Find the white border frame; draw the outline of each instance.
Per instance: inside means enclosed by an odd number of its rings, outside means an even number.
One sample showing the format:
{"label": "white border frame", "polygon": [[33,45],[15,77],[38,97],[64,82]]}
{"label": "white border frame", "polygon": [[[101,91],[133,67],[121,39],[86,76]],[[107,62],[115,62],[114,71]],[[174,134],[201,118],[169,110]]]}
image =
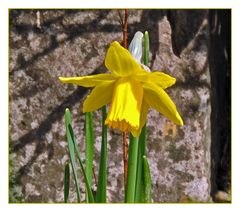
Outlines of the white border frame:
{"label": "white border frame", "polygon": [[[0,25],[1,29],[0,38],[0,89],[1,93],[0,116],[1,117],[0,126],[1,137],[0,142],[1,146],[0,151],[0,211],[23,211],[25,212],[35,210],[39,211],[44,210],[56,210],[60,211],[69,209],[74,210],[91,210],[89,211],[104,210],[109,211],[113,209],[121,211],[130,210],[135,210],[148,209],[165,211],[168,210],[188,211],[199,210],[217,210],[218,212],[230,210],[231,211],[239,210],[240,206],[240,140],[239,136],[240,128],[239,120],[240,116],[239,112],[240,106],[239,100],[240,70],[239,46],[240,34],[239,26],[240,18],[240,0],[203,0],[199,1],[189,0],[175,0],[159,1],[153,0],[139,1],[128,1],[124,2],[121,0],[108,1],[104,0],[56,0],[41,0],[37,1],[25,0],[1,0],[0,5]],[[10,8],[207,8],[232,8],[232,115],[232,189],[232,204],[155,204],[141,205],[122,204],[94,205],[79,205],[73,204],[69,205],[63,204],[8,204],[8,117],[8,55],[9,51],[8,36],[8,14]]]}

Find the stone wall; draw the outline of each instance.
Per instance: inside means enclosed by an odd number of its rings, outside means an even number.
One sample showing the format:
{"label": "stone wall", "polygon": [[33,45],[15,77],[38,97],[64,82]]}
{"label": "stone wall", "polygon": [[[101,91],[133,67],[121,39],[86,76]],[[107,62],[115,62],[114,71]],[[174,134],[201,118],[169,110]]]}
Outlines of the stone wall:
{"label": "stone wall", "polygon": [[[69,161],[66,140],[64,120],[64,111],[66,107],[71,109],[73,120],[73,128],[84,160],[84,115],[81,111],[83,101],[88,93],[88,89],[71,85],[63,85],[58,80],[58,76],[76,76],[106,72],[104,65],[104,59],[109,43],[115,40],[122,42],[122,34],[117,10],[10,10],[10,70],[9,74],[10,86],[9,92],[10,116],[10,202],[63,202],[63,184],[64,164]],[[209,202],[219,189],[227,191],[230,187],[219,188],[216,178],[221,163],[211,163],[211,155],[218,162],[224,157],[230,159],[230,155],[229,151],[224,154],[218,154],[212,152],[212,144],[216,145],[217,136],[211,133],[216,124],[215,118],[211,117],[212,105],[210,99],[214,85],[210,78],[217,70],[210,69],[216,61],[210,63],[208,58],[213,58],[215,45],[209,46],[214,35],[209,20],[213,20],[213,11],[203,10],[129,10],[128,29],[128,37],[130,41],[136,31],[150,31],[151,69],[164,71],[177,79],[177,84],[166,90],[175,103],[184,121],[185,125],[181,127],[175,125],[154,110],[149,110],[147,126],[147,155],[149,159],[153,185],[153,202]],[[108,202],[123,202],[123,170],[121,132],[108,130]],[[95,153],[94,168],[97,175],[99,162],[101,141],[100,111],[95,111],[94,115],[95,135]],[[230,110],[225,110],[228,128],[225,132],[227,141],[218,146],[230,146]],[[227,70],[223,68],[221,77],[229,82],[229,65]],[[227,95],[223,100],[229,103],[230,87],[223,87],[224,91]],[[72,185],[70,198],[72,202],[76,201],[76,196]],[[230,168],[230,160],[225,165],[227,171],[224,176],[228,176]],[[224,37],[226,43],[230,46],[230,38]],[[225,11],[229,18],[231,12]],[[213,94],[216,99],[218,90]],[[211,185],[214,184],[214,193]],[[225,64],[230,64],[228,59]],[[215,83],[219,78],[214,78]]]}

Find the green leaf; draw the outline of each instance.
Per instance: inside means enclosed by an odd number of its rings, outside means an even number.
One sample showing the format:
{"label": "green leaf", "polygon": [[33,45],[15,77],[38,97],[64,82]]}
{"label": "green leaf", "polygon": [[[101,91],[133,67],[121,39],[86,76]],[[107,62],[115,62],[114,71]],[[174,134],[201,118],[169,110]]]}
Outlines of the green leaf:
{"label": "green leaf", "polygon": [[70,157],[71,166],[73,171],[74,180],[76,189],[78,202],[80,202],[81,201],[80,196],[80,191],[78,179],[77,173],[75,160],[74,143],[72,137],[74,137],[70,134],[73,132],[70,132],[69,128],[71,128],[71,115],[69,110],[68,107],[65,111],[65,115],[66,131],[67,136],[68,146]]}
{"label": "green leaf", "polygon": [[70,157],[72,167],[74,176],[75,183],[77,192],[78,200],[80,203],[80,193],[78,180],[77,175],[75,160],[75,152],[77,153],[77,157],[80,165],[81,170],[83,174],[86,186],[89,199],[89,202],[94,202],[94,199],[92,191],[86,175],[80,155],[80,154],[75,138],[72,128],[71,123],[71,115],[69,109],[66,109],[65,113],[65,117],[67,129],[67,135],[69,147]]}
{"label": "green leaf", "polygon": [[130,134],[130,142],[128,152],[128,169],[126,186],[125,201],[125,202],[130,203],[134,203],[135,199],[136,180],[137,171],[138,153],[138,147],[139,141],[138,143],[138,138],[134,137]]}
{"label": "green leaf", "polygon": [[[93,166],[94,148],[94,136],[93,125],[92,116],[92,112],[89,112],[85,113],[85,135],[86,153],[86,174],[90,187],[92,186],[92,180]],[[89,202],[88,194],[86,191],[86,202]]]}
{"label": "green leaf", "polygon": [[68,201],[69,196],[70,180],[70,175],[69,164],[66,164],[65,167],[64,183],[64,202],[67,203]]}
{"label": "green leaf", "polygon": [[144,175],[143,173],[144,183],[144,202],[149,203],[151,203],[151,177],[149,164],[147,159],[146,156],[143,156],[143,171]]}
{"label": "green leaf", "polygon": [[144,36],[144,48],[143,61],[144,65],[148,66],[149,64],[149,35],[147,31],[145,31]]}
{"label": "green leaf", "polygon": [[94,199],[92,191],[86,175],[85,169],[84,168],[83,163],[80,156],[80,152],[79,150],[76,142],[75,139],[71,125],[69,125],[69,130],[71,133],[72,138],[75,151],[77,154],[78,161],[80,165],[80,168],[84,177],[86,187],[86,191],[88,194],[88,198],[90,203],[96,202],[94,200]]}
{"label": "green leaf", "polygon": [[106,106],[103,106],[102,109],[102,138],[101,151],[101,155],[99,169],[98,178],[98,182],[96,198],[96,202],[101,203],[106,203],[106,196],[107,178],[107,126],[105,125],[106,113]]}

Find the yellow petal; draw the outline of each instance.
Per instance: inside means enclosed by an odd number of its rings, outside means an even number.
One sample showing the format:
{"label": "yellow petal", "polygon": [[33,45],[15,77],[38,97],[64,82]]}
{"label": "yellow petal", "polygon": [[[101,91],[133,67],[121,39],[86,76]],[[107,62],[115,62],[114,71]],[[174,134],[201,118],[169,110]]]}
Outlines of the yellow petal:
{"label": "yellow petal", "polygon": [[154,83],[145,83],[143,84],[144,92],[144,98],[149,106],[153,107],[169,119],[173,121],[175,124],[179,125],[183,125],[183,121],[178,112],[175,105],[168,95],[162,88],[158,86]]}
{"label": "yellow petal", "polygon": [[159,86],[164,89],[165,89],[175,84],[176,80],[176,79],[162,72],[156,71],[158,72],[153,72],[149,73],[150,75],[150,77],[149,77],[151,81],[152,82],[156,83]]}
{"label": "yellow petal", "polygon": [[140,65],[131,55],[128,50],[124,48],[116,41],[114,41],[110,46],[107,52],[105,59],[105,65],[109,71],[110,70],[114,75],[121,76],[127,76],[132,74],[142,69]]}
{"label": "yellow petal", "polygon": [[59,77],[59,80],[63,83],[70,83],[85,87],[93,87],[97,85],[103,81],[113,81],[117,79],[117,77],[112,74],[99,74],[95,75],[92,75],[80,77],[66,77],[68,78],[63,77]]}
{"label": "yellow petal", "polygon": [[107,104],[111,101],[114,87],[114,82],[107,82],[105,81],[95,87],[88,96],[84,102],[83,107],[83,112],[89,112],[94,111]]}
{"label": "yellow petal", "polygon": [[162,88],[165,89],[175,84],[176,81],[177,80],[169,75],[165,74],[162,72],[147,72],[141,71],[143,72],[138,72],[135,77],[136,80],[143,82],[152,82],[156,84]]}
{"label": "yellow petal", "polygon": [[143,89],[141,84],[133,79],[131,78],[126,77],[120,79],[116,82],[113,94],[112,102],[111,103],[111,107],[106,120],[105,122],[109,127],[121,129],[119,130],[123,131],[127,131],[138,130],[140,125],[140,112],[142,104],[143,93]]}
{"label": "yellow petal", "polygon": [[140,126],[138,130],[132,130],[131,132],[134,137],[138,137],[140,134],[142,129],[146,122],[148,111],[149,107],[145,100],[143,98],[142,104],[140,118]]}

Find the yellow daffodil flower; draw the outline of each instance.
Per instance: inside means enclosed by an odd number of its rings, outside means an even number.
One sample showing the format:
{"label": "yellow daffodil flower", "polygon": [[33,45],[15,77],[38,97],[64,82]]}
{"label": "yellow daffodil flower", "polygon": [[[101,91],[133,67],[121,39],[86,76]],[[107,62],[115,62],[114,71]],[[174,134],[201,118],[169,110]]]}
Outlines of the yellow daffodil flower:
{"label": "yellow daffodil flower", "polygon": [[183,125],[183,122],[177,110],[175,105],[168,95],[163,89],[171,86],[176,82],[175,78],[161,72],[148,72],[134,59],[127,49],[123,48],[117,41],[111,43],[105,58],[105,65],[112,74],[101,74],[79,77],[71,77],[69,78],[59,77],[60,81],[64,83],[71,83],[85,87],[94,87],[94,88],[83,103],[83,112],[89,112],[94,111],[111,102],[111,105],[105,123],[109,127],[118,129],[122,131],[130,131],[135,138],[140,135],[142,128],[146,122],[147,115],[149,107],[152,107],[171,120],[178,125]]}

